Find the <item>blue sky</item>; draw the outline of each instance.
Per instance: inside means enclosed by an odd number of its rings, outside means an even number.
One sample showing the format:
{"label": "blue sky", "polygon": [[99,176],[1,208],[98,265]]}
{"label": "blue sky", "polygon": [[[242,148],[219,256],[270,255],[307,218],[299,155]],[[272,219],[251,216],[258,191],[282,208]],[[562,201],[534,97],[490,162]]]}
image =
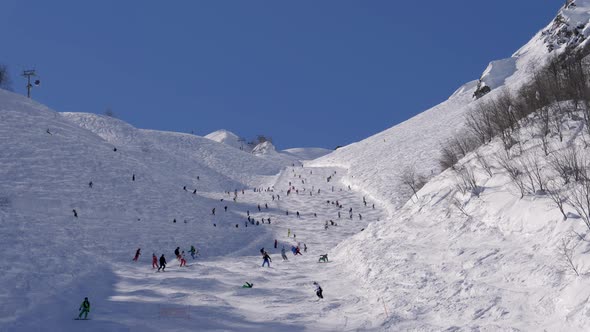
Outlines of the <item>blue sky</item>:
{"label": "blue sky", "polygon": [[201,136],[222,127],[247,138],[260,134],[271,136],[278,148],[306,146],[334,147],[363,139],[409,118],[444,100],[463,83],[478,78],[489,61],[510,56],[553,18],[563,1],[514,0],[470,1],[464,0],[368,1],[125,1],[115,0],[87,1],[5,0],[0,25],[2,40],[0,61],[11,68],[14,91],[25,94],[24,79],[17,75],[23,68],[36,67],[43,85],[33,91],[33,98],[59,111],[103,113],[108,107],[120,118],[137,127],[195,133]]}

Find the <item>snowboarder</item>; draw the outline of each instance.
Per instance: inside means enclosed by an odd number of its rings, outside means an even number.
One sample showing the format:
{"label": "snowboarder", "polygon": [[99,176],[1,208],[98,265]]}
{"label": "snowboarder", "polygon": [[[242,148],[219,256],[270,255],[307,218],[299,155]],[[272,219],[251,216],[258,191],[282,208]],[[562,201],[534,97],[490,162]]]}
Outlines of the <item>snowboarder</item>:
{"label": "snowboarder", "polygon": [[318,283],[314,281],[313,284],[315,287],[316,295],[319,297],[317,298],[323,299],[323,291],[321,287]]}
{"label": "snowboarder", "polygon": [[195,249],[194,245],[191,245],[190,251],[189,251],[191,254],[191,256],[194,260],[195,258],[196,253],[197,255],[196,247]]}
{"label": "snowboarder", "polygon": [[159,260],[160,266],[158,268],[158,272],[159,272],[161,268],[163,273],[165,270],[166,264],[166,260],[164,254],[162,254]]}
{"label": "snowboarder", "polygon": [[287,257],[286,255],[286,251],[284,245],[281,250],[282,259],[285,261],[289,259]]}
{"label": "snowboarder", "polygon": [[157,268],[159,267],[158,265],[158,261],[157,257],[154,252],[152,256],[152,268],[155,269],[153,268]]}
{"label": "snowboarder", "polygon": [[320,257],[318,261],[319,264],[319,262],[323,262],[325,263],[329,262],[328,258],[328,254],[323,254],[325,255],[320,255]]}
{"label": "snowboarder", "polygon": [[142,249],[138,248],[133,259],[133,261],[138,261],[139,256],[141,255],[140,250]]}
{"label": "snowboarder", "polygon": [[267,264],[268,267],[270,267],[270,262],[272,261],[269,255],[267,254],[269,253],[264,252],[263,258],[263,262],[262,267],[264,267],[264,264]]}
{"label": "snowboarder", "polygon": [[90,304],[87,296],[85,298],[81,305],[79,309],[80,313],[79,314],[78,319],[82,319],[82,315],[84,314],[84,318],[86,321],[89,312],[90,310]]}
{"label": "snowboarder", "polygon": [[253,287],[253,283],[245,282],[245,284],[241,287],[244,288],[251,288]]}

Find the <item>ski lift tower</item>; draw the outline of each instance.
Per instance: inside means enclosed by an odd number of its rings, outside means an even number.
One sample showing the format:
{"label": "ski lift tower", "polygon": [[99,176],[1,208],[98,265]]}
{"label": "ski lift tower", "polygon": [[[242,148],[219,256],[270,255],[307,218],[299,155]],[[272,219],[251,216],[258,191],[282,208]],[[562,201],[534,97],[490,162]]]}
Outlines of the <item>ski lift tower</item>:
{"label": "ski lift tower", "polygon": [[30,98],[31,98],[31,89],[33,86],[39,86],[40,84],[40,80],[36,79],[33,83],[32,85],[31,81],[31,77],[37,77],[35,70],[34,69],[32,70],[24,70],[22,76],[27,78],[27,86],[26,84],[27,90],[27,97]]}

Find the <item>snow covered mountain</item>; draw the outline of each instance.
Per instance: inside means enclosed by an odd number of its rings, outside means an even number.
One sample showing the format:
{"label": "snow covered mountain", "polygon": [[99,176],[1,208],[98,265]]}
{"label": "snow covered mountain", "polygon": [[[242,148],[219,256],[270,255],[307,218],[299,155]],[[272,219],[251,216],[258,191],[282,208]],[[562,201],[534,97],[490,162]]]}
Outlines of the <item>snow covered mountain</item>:
{"label": "snow covered mountain", "polygon": [[[83,113],[58,113],[21,96],[0,89],[0,244],[6,269],[1,276],[0,305],[0,331],[160,331],[165,330],[264,331],[380,331],[586,331],[590,315],[588,281],[590,261],[584,208],[580,211],[573,198],[584,191],[577,181],[566,182],[556,166],[556,157],[590,160],[584,108],[572,109],[573,102],[561,100],[546,108],[551,111],[569,110],[550,135],[538,135],[538,115],[522,119],[519,140],[509,152],[498,137],[458,161],[456,169],[440,169],[440,145],[464,129],[464,115],[506,92],[517,92],[552,55],[574,49],[585,50],[590,16],[590,0],[568,1],[553,21],[510,58],[491,62],[481,77],[460,87],[448,100],[390,129],[335,151],[307,148],[279,151],[268,141],[249,151],[241,151],[237,134],[222,130],[203,136],[139,129],[115,118]],[[399,179],[409,167],[430,180],[415,196]],[[173,257],[174,247],[186,251],[194,244],[201,254],[184,268]],[[86,295],[92,303],[91,321],[74,321],[77,307]],[[166,272],[153,272],[151,252],[168,258]],[[303,247],[303,255],[288,254],[288,259],[279,259],[282,247]],[[272,254],[272,268],[261,268],[260,247]],[[325,298],[316,301],[314,280],[323,285]],[[506,164],[532,171],[511,174]],[[131,260],[137,247],[143,251],[137,262]],[[330,263],[318,263],[318,256],[328,254]],[[512,177],[533,174],[520,183]],[[246,282],[253,282],[254,288],[240,288]],[[542,149],[549,139],[549,153]]]}

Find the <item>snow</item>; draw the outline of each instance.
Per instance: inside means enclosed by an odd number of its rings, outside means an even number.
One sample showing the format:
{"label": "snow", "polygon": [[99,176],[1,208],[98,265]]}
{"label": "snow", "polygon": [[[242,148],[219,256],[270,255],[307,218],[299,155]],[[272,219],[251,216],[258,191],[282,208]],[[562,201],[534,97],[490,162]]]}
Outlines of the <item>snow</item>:
{"label": "snow", "polygon": [[[459,162],[474,169],[481,192],[478,196],[458,190],[458,173],[438,167],[440,144],[462,129],[463,118],[471,109],[505,91],[514,92],[551,54],[547,47],[547,33],[540,32],[510,58],[492,62],[480,79],[494,89],[477,101],[472,97],[478,81],[467,82],[444,102],[379,134],[333,151],[315,148],[298,148],[279,151],[268,141],[243,152],[238,136],[222,129],[205,137],[136,128],[115,118],[85,113],[59,113],[19,95],[0,90],[0,242],[5,270],[1,276],[0,305],[0,331],[191,331],[196,330],[235,331],[350,331],[354,330],[431,331],[584,331],[590,322],[589,257],[588,230],[568,204],[566,221],[547,196],[539,192],[521,198],[495,160],[503,145],[496,140],[477,151],[493,165],[492,177],[486,174],[472,152]],[[564,143],[552,136],[551,149],[558,152],[573,144],[585,153],[586,140],[580,118],[570,118],[564,127]],[[415,197],[400,183],[400,177],[409,166],[430,179]],[[587,23],[590,16],[590,0],[576,0],[576,7],[559,11],[569,23]],[[578,277],[565,264],[558,247],[565,238],[575,245],[574,260],[582,274]],[[200,256],[181,269],[172,254],[177,245],[186,252],[191,244],[199,248]],[[541,153],[539,140],[530,129],[524,130],[522,159]],[[288,253],[288,262],[280,259],[280,247],[288,249],[299,242],[310,248],[301,257]],[[76,310],[86,295],[91,303],[90,321],[75,321]],[[166,272],[153,272],[150,254],[165,254],[169,263]],[[261,267],[260,247],[265,247],[273,259],[270,268]],[[325,300],[316,299],[312,282],[316,281],[323,286]],[[257,221],[271,217],[272,223],[247,224],[247,213]],[[540,158],[544,174],[554,176],[545,158]],[[130,261],[137,247],[143,252],[138,262]],[[318,256],[328,253],[330,263],[317,263]],[[255,284],[253,289],[240,288],[247,281]],[[554,31],[552,22],[542,31]]]}
{"label": "snow", "polygon": [[238,149],[249,151],[250,147],[245,141],[235,134],[229,131],[221,129],[204,136],[205,138],[221,143],[231,146]]}
{"label": "snow", "polygon": [[291,155],[300,160],[311,160],[316,159],[325,155],[333,151],[328,149],[322,148],[289,148],[291,149],[286,149],[281,152]]}
{"label": "snow", "polygon": [[[4,91],[0,91],[0,202],[0,244],[6,264],[0,282],[6,286],[0,292],[3,303],[11,303],[0,310],[0,331],[78,331],[82,323],[87,331],[128,331],[199,330],[306,330],[323,331],[377,327],[380,321],[357,308],[376,306],[360,286],[350,283],[340,261],[317,264],[318,255],[327,253],[341,241],[359,232],[369,223],[385,216],[382,209],[363,206],[361,194],[347,188],[339,181],[346,171],[341,169],[288,167],[216,142],[193,135],[138,129],[114,118],[82,113],[58,113],[23,97]],[[179,267],[172,254],[176,245],[185,250],[195,244],[201,255],[184,269]],[[282,245],[289,247],[299,241],[310,247],[307,253],[282,262],[278,253]],[[155,273],[151,267],[151,253],[166,254],[169,265],[166,272]],[[74,321],[78,307],[86,295],[91,303],[90,321]],[[258,250],[264,246],[274,258],[270,268],[262,268]],[[271,224],[245,226],[247,210],[257,221],[271,217]],[[312,285],[317,280],[324,288],[326,299],[317,302]],[[326,202],[338,200],[343,206],[342,219],[338,219],[336,206]],[[143,249],[138,263],[130,261],[137,247]],[[245,281],[254,282],[254,289],[241,289]],[[339,224],[324,229],[325,222],[331,219]],[[355,212],[351,221],[345,211],[351,206]],[[274,193],[252,189],[274,187]],[[279,249],[272,248],[275,237],[280,243]],[[289,228],[298,238],[286,237]],[[295,189],[287,196],[290,181]],[[280,200],[272,200],[272,194],[281,195]],[[239,193],[233,202],[234,188]]]}

